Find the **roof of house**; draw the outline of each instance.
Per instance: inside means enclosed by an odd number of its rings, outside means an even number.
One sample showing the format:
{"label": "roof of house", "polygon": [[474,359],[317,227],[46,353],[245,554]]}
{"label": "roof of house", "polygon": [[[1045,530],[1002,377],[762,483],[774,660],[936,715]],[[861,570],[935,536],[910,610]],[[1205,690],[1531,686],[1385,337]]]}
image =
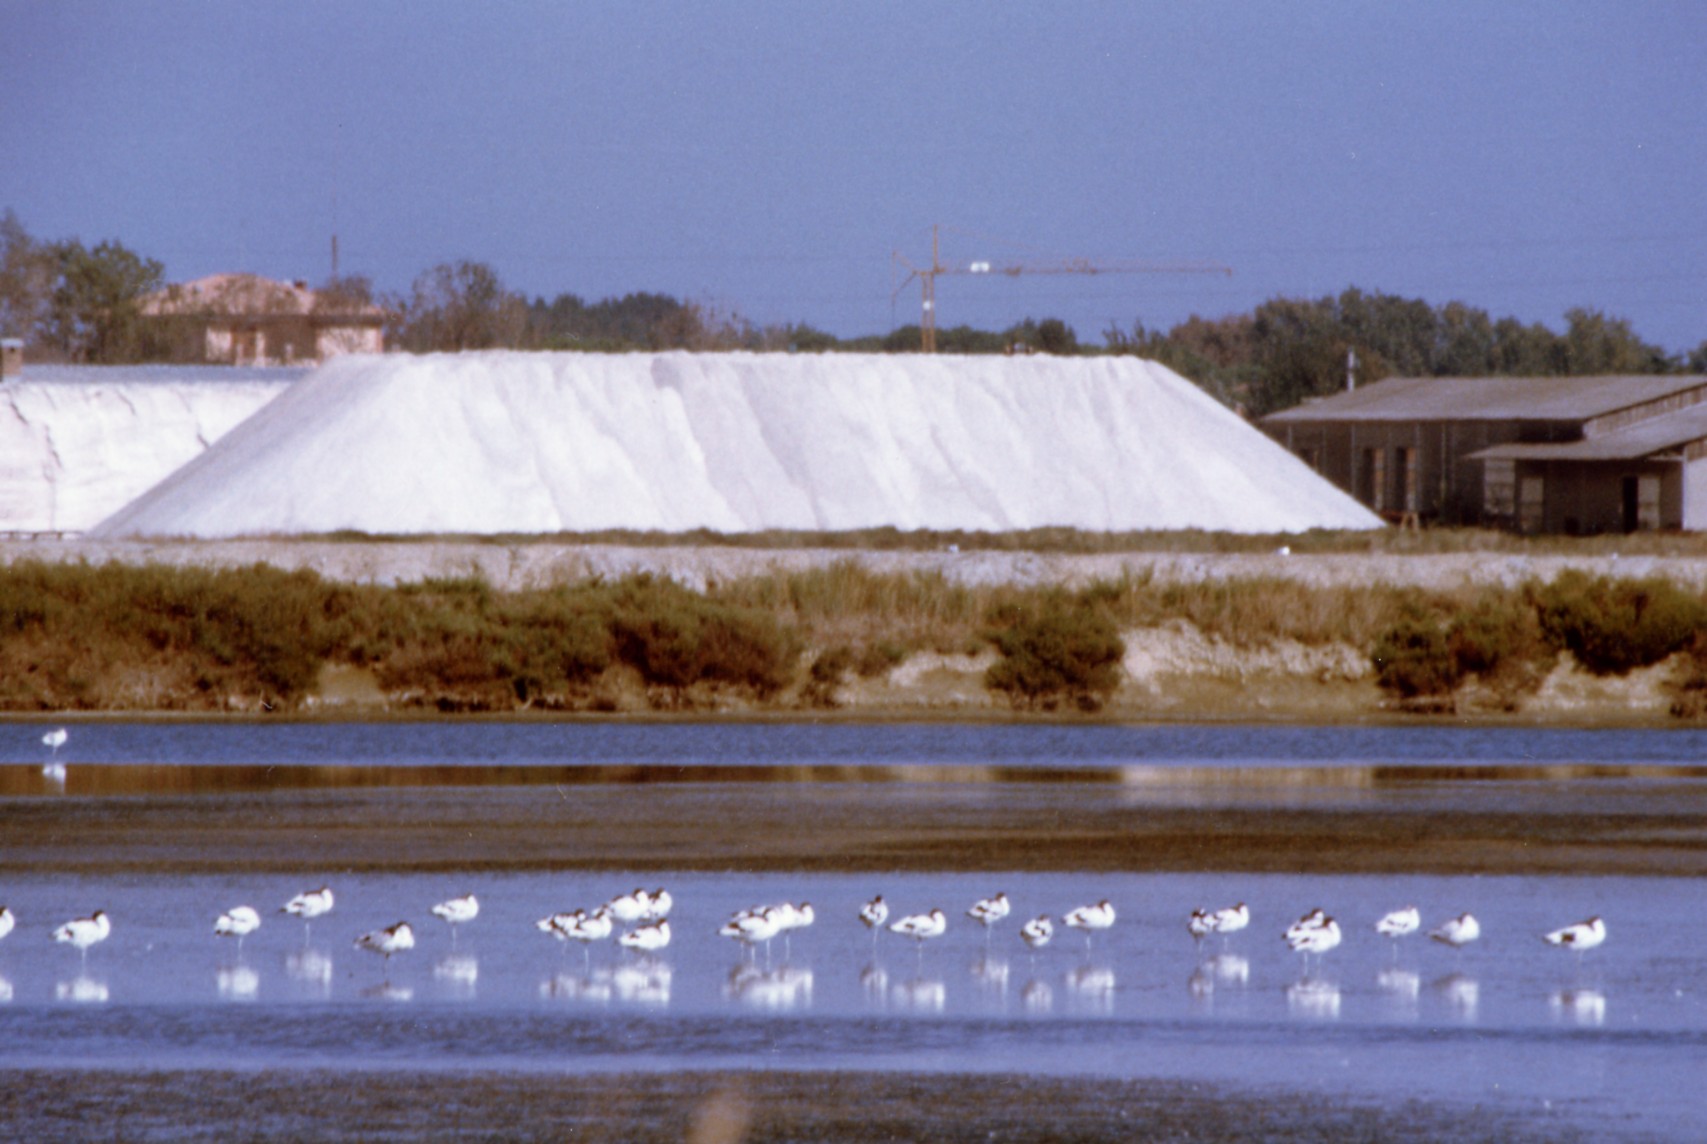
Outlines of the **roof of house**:
{"label": "roof of house", "polygon": [[1469,459],[1608,461],[1633,460],[1670,452],[1690,443],[1707,438],[1707,404],[1700,404],[1642,421],[1583,440],[1558,443],[1510,443],[1495,446],[1470,454]]}
{"label": "roof of house", "polygon": [[1268,415],[1262,421],[1280,423],[1322,421],[1582,421],[1707,386],[1707,377],[1696,375],[1621,375],[1613,376],[1483,377],[1395,377]]}
{"label": "roof of house", "polygon": [[221,273],[174,285],[149,295],[142,302],[143,313],[151,315],[222,315],[256,317],[319,315],[354,321],[377,321],[384,317],[383,308],[369,303],[354,303],[329,292],[312,290],[303,283],[283,282],[248,273]]}

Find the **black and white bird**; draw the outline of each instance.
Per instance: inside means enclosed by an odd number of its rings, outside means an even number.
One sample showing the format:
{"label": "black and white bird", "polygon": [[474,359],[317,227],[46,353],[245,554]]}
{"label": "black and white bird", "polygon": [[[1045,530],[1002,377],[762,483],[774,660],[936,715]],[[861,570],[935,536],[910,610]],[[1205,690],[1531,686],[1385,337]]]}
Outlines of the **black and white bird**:
{"label": "black and white bird", "polygon": [[1464,913],[1443,923],[1428,934],[1432,939],[1458,949],[1479,939],[1481,931],[1478,920],[1472,914]]}
{"label": "black and white bird", "polygon": [[334,908],[334,896],[329,887],[323,886],[318,889],[297,894],[293,897],[281,908],[281,912],[302,918],[305,923],[305,944],[308,939],[313,919],[325,915]]}
{"label": "black and white bird", "polygon": [[1248,906],[1241,902],[1233,906],[1221,908],[1212,912],[1208,916],[1212,931],[1224,937],[1244,929],[1249,925],[1251,918]]}
{"label": "black and white bird", "polygon": [[947,918],[940,908],[935,908],[927,913],[906,916],[893,923],[888,927],[891,932],[913,939],[919,948],[924,941],[942,936],[947,931]]}
{"label": "black and white bird", "polygon": [[1094,905],[1079,906],[1068,912],[1063,919],[1065,925],[1070,928],[1077,929],[1085,933],[1087,950],[1090,948],[1092,933],[1111,928],[1116,919],[1116,911],[1110,902],[1105,899]]}
{"label": "black and white bird", "polygon": [[0,906],[0,940],[12,932],[16,925],[16,917],[9,907]]}
{"label": "black and white bird", "polygon": [[761,907],[741,911],[729,919],[718,931],[719,935],[739,941],[751,951],[759,944],[764,944],[768,948],[769,944],[782,930],[782,916],[771,908]]}
{"label": "black and white bird", "polygon": [[1421,922],[1420,912],[1414,905],[1392,910],[1375,923],[1375,929],[1379,934],[1396,940],[1414,933],[1420,928]]}
{"label": "black and white bird", "polygon": [[1011,911],[1011,905],[1005,892],[1000,892],[994,896],[978,900],[967,910],[967,915],[985,927],[987,937],[989,927],[1007,917]]}
{"label": "black and white bird", "polygon": [[1309,956],[1313,954],[1319,957],[1335,948],[1341,943],[1343,935],[1340,927],[1333,917],[1324,915],[1317,924],[1289,929],[1285,939],[1292,951],[1304,954],[1307,966]]}
{"label": "black and white bird", "polygon": [[889,908],[881,894],[863,904],[859,911],[860,920],[872,932],[874,945],[879,931],[889,917]]}
{"label": "black and white bird", "polygon": [[665,948],[670,944],[671,936],[669,921],[665,919],[645,924],[623,934],[619,939],[619,944],[624,948],[644,952],[652,952]]}
{"label": "black and white bird", "polygon": [[1200,907],[1193,909],[1188,919],[1187,924],[1188,931],[1196,942],[1200,943],[1206,937],[1215,932],[1213,915],[1208,911]]}
{"label": "black and white bird", "polygon": [[412,929],[406,921],[400,921],[392,926],[364,934],[355,940],[354,946],[383,956],[388,970],[390,956],[414,948],[415,940]]}
{"label": "black and white bird", "polygon": [[446,900],[431,907],[431,913],[448,923],[451,928],[454,946],[457,939],[457,927],[473,920],[478,916],[480,909],[479,903],[473,892],[459,897]]}
{"label": "black and white bird", "polygon": [[1052,919],[1047,915],[1040,915],[1026,922],[1021,928],[1021,937],[1029,948],[1034,951],[1048,945],[1053,936],[1055,927]]}
{"label": "black and white bird", "polygon": [[216,936],[237,938],[240,957],[244,938],[260,927],[261,918],[257,911],[247,905],[240,905],[232,908],[218,917],[213,930]]}
{"label": "black and white bird", "polygon": [[1544,940],[1554,946],[1581,952],[1585,952],[1603,943],[1607,935],[1606,925],[1599,915],[1545,934]]}
{"label": "black and white bird", "polygon": [[104,911],[98,910],[88,917],[71,920],[58,927],[53,933],[54,941],[62,943],[68,943],[76,947],[85,962],[89,947],[107,939],[111,932],[111,923]]}
{"label": "black and white bird", "polygon": [[42,743],[50,748],[51,753],[56,756],[57,752],[68,740],[68,730],[62,726],[46,732],[42,738]]}

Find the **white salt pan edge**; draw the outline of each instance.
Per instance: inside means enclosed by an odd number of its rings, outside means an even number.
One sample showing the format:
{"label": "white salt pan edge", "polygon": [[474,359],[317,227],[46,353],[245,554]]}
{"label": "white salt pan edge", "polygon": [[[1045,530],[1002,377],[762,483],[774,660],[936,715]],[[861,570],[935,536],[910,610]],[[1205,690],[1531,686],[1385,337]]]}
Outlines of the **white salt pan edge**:
{"label": "white salt pan edge", "polygon": [[1378,527],[1379,520],[1270,439],[1166,367],[1129,357],[1078,359],[857,355],[651,354],[480,354],[339,358],[297,383],[198,457],[99,526],[95,535],[220,537],[355,530],[374,534],[541,533],[622,528],[673,531],[845,530],[879,526],[1000,531],[1050,526],[1103,530],[1199,529],[1248,533]]}

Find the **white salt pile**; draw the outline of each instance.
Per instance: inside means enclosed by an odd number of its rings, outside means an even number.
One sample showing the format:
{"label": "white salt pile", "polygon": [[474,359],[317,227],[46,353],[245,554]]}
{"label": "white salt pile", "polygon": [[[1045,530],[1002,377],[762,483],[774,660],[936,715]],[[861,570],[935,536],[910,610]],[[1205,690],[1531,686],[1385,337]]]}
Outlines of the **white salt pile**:
{"label": "white salt pile", "polygon": [[190,463],[102,524],[96,535],[219,537],[356,530],[373,534],[540,533],[622,528],[670,531],[844,530],[878,526],[999,531],[1058,525],[1097,530],[1197,529],[1254,532],[1376,527],[1377,518],[1178,374],[1135,358],[1020,358],[883,355],[481,354],[339,358],[299,382]]}
{"label": "white salt pile", "polygon": [[239,370],[226,367],[68,367],[29,365],[23,378],[0,385],[0,530],[15,532],[81,531],[92,527],[165,478],[303,376],[304,370]]}

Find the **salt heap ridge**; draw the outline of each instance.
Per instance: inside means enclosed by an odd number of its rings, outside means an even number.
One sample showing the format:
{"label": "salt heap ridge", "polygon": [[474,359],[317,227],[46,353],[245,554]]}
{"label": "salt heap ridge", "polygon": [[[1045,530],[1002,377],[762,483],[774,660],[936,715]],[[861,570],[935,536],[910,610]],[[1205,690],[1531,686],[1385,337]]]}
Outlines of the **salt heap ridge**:
{"label": "salt heap ridge", "polygon": [[998,531],[1062,525],[1098,531],[1188,529],[1253,532],[1376,527],[1376,517],[1177,373],[1143,359],[659,353],[611,355],[495,353],[338,358],[294,385],[191,462],[100,525],[95,535],[217,537],[357,531],[375,534],[587,532],[608,529],[675,531],[847,530],[874,527]]}

